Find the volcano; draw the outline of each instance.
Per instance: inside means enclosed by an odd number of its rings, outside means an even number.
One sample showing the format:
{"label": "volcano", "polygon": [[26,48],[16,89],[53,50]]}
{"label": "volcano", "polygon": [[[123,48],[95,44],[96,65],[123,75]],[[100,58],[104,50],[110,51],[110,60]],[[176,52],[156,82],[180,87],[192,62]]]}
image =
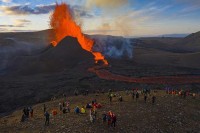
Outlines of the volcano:
{"label": "volcano", "polygon": [[43,52],[36,56],[24,56],[16,57],[12,63],[10,64],[8,69],[10,73],[14,73],[18,75],[26,75],[44,73],[48,73],[61,72],[67,70],[78,67],[78,70],[88,70],[86,69],[94,64],[93,58],[94,58],[93,54],[89,52],[82,49],[76,38],[68,36],[61,40],[59,44],[55,47],[52,46],[45,50]]}

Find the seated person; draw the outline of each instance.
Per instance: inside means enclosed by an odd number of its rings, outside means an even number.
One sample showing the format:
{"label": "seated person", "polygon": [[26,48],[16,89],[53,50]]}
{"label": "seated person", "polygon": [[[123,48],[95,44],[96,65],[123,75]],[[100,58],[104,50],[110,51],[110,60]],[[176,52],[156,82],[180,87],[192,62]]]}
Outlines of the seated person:
{"label": "seated person", "polygon": [[75,108],[75,113],[78,114],[80,113],[80,110],[78,106]]}
{"label": "seated person", "polygon": [[88,102],[86,105],[86,108],[92,108],[92,107]]}
{"label": "seated person", "polygon": [[81,109],[81,114],[85,114],[86,112],[86,111],[83,106]]}
{"label": "seated person", "polygon": [[55,109],[53,110],[52,111],[53,116],[57,115],[57,110]]}
{"label": "seated person", "polygon": [[102,106],[99,102],[96,106],[96,108],[101,108]]}

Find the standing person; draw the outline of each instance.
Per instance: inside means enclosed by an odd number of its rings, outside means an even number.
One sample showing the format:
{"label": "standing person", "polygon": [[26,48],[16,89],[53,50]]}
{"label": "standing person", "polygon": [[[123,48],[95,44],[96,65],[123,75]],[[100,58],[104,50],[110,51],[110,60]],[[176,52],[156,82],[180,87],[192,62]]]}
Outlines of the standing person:
{"label": "standing person", "polygon": [[66,108],[69,114],[70,110],[70,103],[68,101],[66,104]]}
{"label": "standing person", "polygon": [[45,117],[45,125],[49,125],[49,119],[50,115],[47,110],[44,115]]}
{"label": "standing person", "polygon": [[26,108],[24,106],[23,113],[25,117],[27,113],[26,112]]}
{"label": "standing person", "polygon": [[120,101],[118,102],[122,102],[123,100],[122,96],[120,95],[118,100]]}
{"label": "standing person", "polygon": [[29,107],[26,108],[27,118],[29,118],[29,111],[30,111]]}
{"label": "standing person", "polygon": [[59,103],[59,108],[61,112],[62,110],[62,105],[63,104]]}
{"label": "standing person", "polygon": [[135,93],[133,89],[132,95],[133,101],[135,97]]}
{"label": "standing person", "polygon": [[65,102],[63,100],[62,105],[64,109],[65,107]]}
{"label": "standing person", "polygon": [[111,123],[111,111],[109,111],[107,115],[108,127],[110,127]]}
{"label": "standing person", "polygon": [[184,98],[186,98],[187,94],[186,90],[185,92],[184,90]]}
{"label": "standing person", "polygon": [[43,104],[43,108],[44,114],[46,111],[46,106],[47,105]]}
{"label": "standing person", "polygon": [[139,93],[137,91],[136,93],[136,103],[138,101],[139,97]]}
{"label": "standing person", "polygon": [[109,99],[111,103],[112,101],[113,96],[112,92],[109,96]]}
{"label": "standing person", "polygon": [[89,115],[91,123],[95,122],[94,121],[93,116],[93,109],[91,107]]}
{"label": "standing person", "polygon": [[102,117],[103,123],[106,123],[107,117],[106,113],[105,112],[104,110],[104,114],[103,112]]}
{"label": "standing person", "polygon": [[156,98],[154,94],[152,97],[152,104],[154,105]]}
{"label": "standing person", "polygon": [[147,100],[147,93],[146,95],[145,93],[144,98],[145,104]]}
{"label": "standing person", "polygon": [[30,107],[30,113],[32,119],[33,117],[33,109],[34,108]]}
{"label": "standing person", "polygon": [[114,127],[116,126],[116,116],[113,112],[112,114],[112,118],[111,116],[112,121],[111,126]]}

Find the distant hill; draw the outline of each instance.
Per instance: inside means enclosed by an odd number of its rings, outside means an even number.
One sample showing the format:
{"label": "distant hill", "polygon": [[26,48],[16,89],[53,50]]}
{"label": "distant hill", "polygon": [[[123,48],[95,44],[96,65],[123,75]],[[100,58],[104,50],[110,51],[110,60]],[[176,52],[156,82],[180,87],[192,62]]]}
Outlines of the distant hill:
{"label": "distant hill", "polygon": [[189,33],[187,34],[164,34],[158,37],[168,37],[179,38],[183,38],[189,35]]}

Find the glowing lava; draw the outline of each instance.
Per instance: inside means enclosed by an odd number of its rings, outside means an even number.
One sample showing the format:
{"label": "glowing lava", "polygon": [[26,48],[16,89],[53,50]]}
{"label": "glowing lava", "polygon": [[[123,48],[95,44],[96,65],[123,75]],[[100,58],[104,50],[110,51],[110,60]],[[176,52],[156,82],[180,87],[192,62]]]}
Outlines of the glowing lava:
{"label": "glowing lava", "polygon": [[54,31],[55,36],[53,41],[51,42],[53,46],[56,46],[61,40],[67,36],[69,36],[76,37],[79,43],[83,49],[90,52],[94,55],[95,59],[95,62],[97,62],[101,60],[103,61],[105,65],[108,65],[107,59],[106,61],[104,57],[100,52],[93,52],[92,50],[94,43],[94,41],[86,37],[82,32],[80,26],[77,25],[73,19],[73,18],[69,9],[68,5],[64,3],[59,4],[56,4],[55,10],[50,18],[50,25],[51,27]]}

